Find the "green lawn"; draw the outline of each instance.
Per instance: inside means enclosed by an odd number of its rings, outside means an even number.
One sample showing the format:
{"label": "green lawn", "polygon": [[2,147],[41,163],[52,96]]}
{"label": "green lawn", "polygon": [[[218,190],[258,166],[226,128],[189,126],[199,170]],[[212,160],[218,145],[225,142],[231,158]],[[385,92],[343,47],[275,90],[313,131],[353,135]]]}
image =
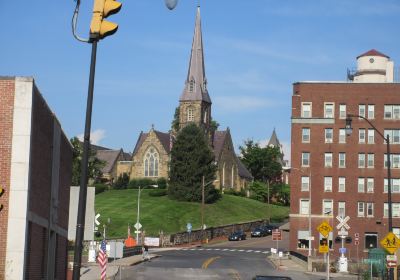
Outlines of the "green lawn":
{"label": "green lawn", "polygon": [[[201,220],[201,203],[181,202],[170,200],[167,196],[157,197],[152,197],[148,195],[151,190],[141,190],[140,209],[140,221],[147,235],[157,235],[161,229],[166,233],[173,233],[186,230],[186,225],[189,221],[193,225],[193,230],[200,228]],[[127,190],[113,190],[98,194],[95,199],[95,203],[96,213],[101,213],[100,221],[102,225],[109,217],[111,222],[107,227],[107,237],[126,237],[127,233],[127,224],[131,224],[132,236],[134,231],[133,225],[136,223],[137,215],[137,198],[138,190],[131,189]],[[264,219],[268,218],[268,205],[251,199],[229,195],[223,195],[222,199],[215,204],[205,205],[205,223],[208,227]],[[272,219],[281,219],[287,217],[289,213],[289,208],[272,205],[270,205]]]}

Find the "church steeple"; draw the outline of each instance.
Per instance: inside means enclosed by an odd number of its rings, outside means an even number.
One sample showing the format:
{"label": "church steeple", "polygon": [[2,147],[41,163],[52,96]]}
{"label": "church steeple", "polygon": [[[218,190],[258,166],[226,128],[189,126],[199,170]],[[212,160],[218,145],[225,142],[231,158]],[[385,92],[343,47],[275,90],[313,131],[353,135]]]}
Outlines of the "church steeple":
{"label": "church steeple", "polygon": [[201,26],[200,6],[198,6],[197,9],[194,34],[190,58],[188,72],[183,92],[180,98],[180,101],[203,101],[211,104],[211,100],[208,93],[207,86],[207,81],[205,73],[203,46]]}
{"label": "church steeple", "polygon": [[200,6],[198,6],[196,16],[194,33],[190,58],[187,76],[182,94],[180,98],[180,104],[179,127],[181,128],[192,122],[205,129],[206,134],[210,134],[211,114],[211,105],[212,103],[207,88],[207,81],[205,73],[205,68],[203,48],[202,32],[201,27]]}

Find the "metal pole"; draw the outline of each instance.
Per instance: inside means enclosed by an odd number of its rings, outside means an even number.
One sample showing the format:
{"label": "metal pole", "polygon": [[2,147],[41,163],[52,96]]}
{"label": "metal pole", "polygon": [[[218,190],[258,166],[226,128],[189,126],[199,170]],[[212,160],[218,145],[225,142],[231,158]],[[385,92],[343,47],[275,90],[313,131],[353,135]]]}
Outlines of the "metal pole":
{"label": "metal pole", "polygon": [[[392,227],[392,206],[391,187],[391,171],[390,152],[390,142],[389,135],[387,135],[385,141],[386,139],[387,147],[387,167],[388,187],[388,216],[389,232],[392,232],[393,228]],[[394,278],[394,270],[393,268],[389,268],[389,280],[393,280]]]}
{"label": "metal pole", "polygon": [[206,177],[202,176],[202,195],[201,212],[201,243],[203,242],[204,234],[204,209],[205,197],[204,199],[205,193],[204,195],[205,189],[205,178]]}
{"label": "metal pole", "polygon": [[268,213],[268,222],[270,225],[271,221],[270,205],[270,200],[269,196],[270,198],[269,191],[270,193],[269,188],[269,181],[266,181],[267,189],[267,197]]}
{"label": "metal pole", "polygon": [[81,175],[79,197],[77,219],[76,233],[74,251],[73,278],[75,280],[80,280],[80,272],[82,255],[83,241],[84,237],[85,217],[87,194],[88,170],[88,162],[90,147],[90,138],[91,122],[93,98],[94,85],[95,71],[96,60],[97,44],[97,40],[92,40],[92,48],[88,92],[86,114],[86,118],[84,136],[83,156],[81,166]]}
{"label": "metal pole", "polygon": [[[140,196],[141,190],[139,185],[138,193],[138,197],[137,210],[137,222],[135,226],[137,226],[139,224],[140,218]],[[136,241],[139,246],[139,229],[135,227],[136,231]]]}
{"label": "metal pole", "polygon": [[312,243],[311,236],[312,238],[311,220],[312,212],[311,193],[312,189],[311,188],[311,172],[310,170],[309,177],[309,217],[308,221],[309,231],[309,246],[308,257],[311,257],[312,253]]}

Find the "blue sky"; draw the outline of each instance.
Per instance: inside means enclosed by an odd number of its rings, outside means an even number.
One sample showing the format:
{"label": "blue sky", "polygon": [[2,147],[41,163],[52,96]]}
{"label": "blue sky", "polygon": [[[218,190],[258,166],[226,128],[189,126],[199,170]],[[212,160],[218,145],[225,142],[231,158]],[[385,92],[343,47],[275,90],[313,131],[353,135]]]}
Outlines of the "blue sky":
{"label": "blue sky", "polygon": [[[236,151],[246,138],[261,141],[268,139],[275,127],[279,138],[287,146],[290,142],[290,123],[292,83],[305,80],[345,80],[347,68],[355,68],[357,55],[374,48],[390,56],[395,62],[400,63],[400,2],[393,0],[250,0],[246,1],[201,0],[201,10],[206,70],[209,91],[213,104],[213,118],[219,122],[222,129],[230,127]],[[132,151],[141,130],[148,131],[153,123],[157,130],[168,132],[186,77],[192,39],[197,1],[180,0],[174,11],[167,10],[163,0],[144,0],[140,1],[122,1],[123,5],[121,12],[108,19],[119,24],[118,33],[99,42],[98,50],[92,123],[93,139],[100,145]],[[75,5],[74,1],[35,0],[0,1],[0,22],[3,27],[0,48],[0,76],[33,76],[41,92],[59,119],[68,137],[83,134],[84,127],[91,46],[74,40],[71,31],[71,18]],[[79,36],[87,37],[93,1],[82,0],[78,29]]]}

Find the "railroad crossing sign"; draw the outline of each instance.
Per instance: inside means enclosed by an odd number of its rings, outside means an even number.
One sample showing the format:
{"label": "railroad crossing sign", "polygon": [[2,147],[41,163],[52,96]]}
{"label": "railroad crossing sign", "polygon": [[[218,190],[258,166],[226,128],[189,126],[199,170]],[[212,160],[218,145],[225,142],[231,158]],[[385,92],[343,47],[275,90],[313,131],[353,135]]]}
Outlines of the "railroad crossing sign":
{"label": "railroad crossing sign", "polygon": [[339,222],[339,224],[335,227],[338,229],[344,228],[349,231],[350,227],[347,223],[350,219],[350,217],[348,216],[344,217],[338,216],[336,218]]}
{"label": "railroad crossing sign", "polygon": [[393,232],[389,232],[380,242],[381,246],[387,250],[390,254],[394,254],[396,251],[400,246],[400,240]]}
{"label": "railroad crossing sign", "polygon": [[274,229],[276,230],[273,230],[272,235],[272,240],[275,241],[281,241],[282,239],[282,231],[278,229]]}
{"label": "railroad crossing sign", "polygon": [[328,237],[329,233],[334,229],[325,221],[321,223],[317,228],[317,229],[324,237]]}

